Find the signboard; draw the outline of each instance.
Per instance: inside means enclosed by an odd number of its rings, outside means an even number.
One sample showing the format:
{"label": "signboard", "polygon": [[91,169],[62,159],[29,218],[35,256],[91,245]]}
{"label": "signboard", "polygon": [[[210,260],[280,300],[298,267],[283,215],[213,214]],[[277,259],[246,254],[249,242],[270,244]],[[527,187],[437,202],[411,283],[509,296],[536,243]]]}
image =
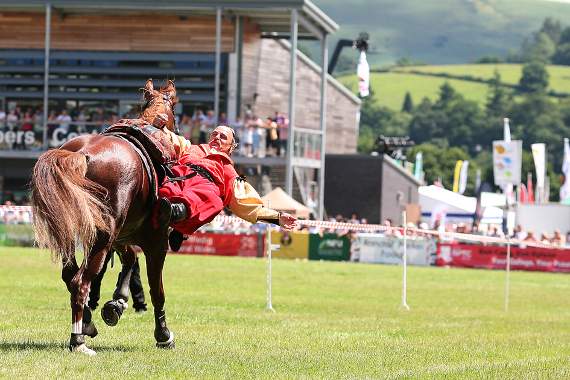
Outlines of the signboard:
{"label": "signboard", "polygon": [[272,244],[278,244],[280,249],[272,251],[272,256],[275,258],[304,259],[308,259],[309,243],[309,234],[306,232],[272,232],[271,235]]}
{"label": "signboard", "polygon": [[[506,246],[493,246],[473,245],[449,243],[438,243],[436,265],[441,266],[449,266],[479,268],[494,269],[506,269]],[[570,249],[539,248],[537,247],[511,247],[511,269],[520,270],[552,272],[563,272],[570,273]]]}
{"label": "signboard", "polygon": [[518,185],[521,181],[522,148],[522,141],[518,140],[514,140],[508,142],[502,141],[493,141],[493,164],[495,184],[502,187],[508,184]]}
{"label": "signboard", "polygon": [[[403,239],[392,236],[386,236],[382,234],[358,234],[354,243],[358,246],[359,258],[359,262],[389,264],[402,264],[403,252]],[[417,238],[413,238],[407,239],[407,263],[411,265],[428,266],[431,262],[431,256],[436,253],[436,244],[433,239]]]}
{"label": "signboard", "polygon": [[183,254],[217,255],[224,256],[242,256],[255,257],[263,255],[263,235],[259,234],[244,234],[222,233],[206,233],[196,232],[184,241],[178,253]]}
{"label": "signboard", "polygon": [[311,234],[309,237],[309,259],[314,260],[348,261],[350,258],[350,240],[345,236],[340,237],[336,234],[323,234],[323,236],[316,234]]}

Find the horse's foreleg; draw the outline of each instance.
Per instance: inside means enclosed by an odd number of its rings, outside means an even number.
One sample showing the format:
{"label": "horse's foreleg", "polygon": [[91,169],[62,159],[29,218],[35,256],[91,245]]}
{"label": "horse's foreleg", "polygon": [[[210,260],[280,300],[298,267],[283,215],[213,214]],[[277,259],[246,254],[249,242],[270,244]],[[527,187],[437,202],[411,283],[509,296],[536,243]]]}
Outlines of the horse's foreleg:
{"label": "horse's foreleg", "polygon": [[115,326],[118,322],[123,312],[128,308],[129,292],[129,285],[133,267],[136,260],[136,253],[131,246],[126,246],[121,254],[122,268],[119,274],[115,290],[113,294],[113,299],[105,303],[101,310],[101,315],[106,324],[110,326]]}
{"label": "horse's foreleg", "polygon": [[165,300],[162,277],[162,272],[166,255],[167,246],[166,239],[159,249],[149,250],[145,250],[145,254],[147,267],[147,272],[151,298],[154,309],[155,325],[154,335],[157,342],[156,345],[160,348],[174,348],[174,333],[169,330],[167,326],[165,312],[164,308]]}

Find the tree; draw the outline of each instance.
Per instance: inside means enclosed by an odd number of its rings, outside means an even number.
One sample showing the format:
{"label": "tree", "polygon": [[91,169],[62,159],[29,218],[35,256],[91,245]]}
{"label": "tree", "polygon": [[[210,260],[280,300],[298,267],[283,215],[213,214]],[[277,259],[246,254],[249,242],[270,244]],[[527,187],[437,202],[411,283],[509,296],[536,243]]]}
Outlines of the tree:
{"label": "tree", "polygon": [[411,95],[409,91],[407,91],[405,95],[405,96],[402,108],[402,112],[404,112],[411,113],[413,109],[413,101]]}
{"label": "tree", "polygon": [[544,33],[549,36],[552,41],[556,44],[558,44],[561,36],[562,30],[561,24],[559,20],[555,20],[549,17],[547,17],[544,21],[542,26],[540,32]]}
{"label": "tree", "polygon": [[545,67],[544,63],[538,61],[534,61],[524,65],[522,75],[519,84],[521,91],[531,93],[541,92],[545,92],[545,91],[549,84],[549,75]]}
{"label": "tree", "polygon": [[550,37],[545,32],[538,32],[533,34],[533,36],[525,39],[521,48],[521,57],[523,62],[540,61],[548,63],[555,52],[556,46]]}
{"label": "tree", "polygon": [[490,89],[486,104],[486,112],[489,117],[503,117],[506,115],[509,103],[508,95],[507,92],[502,84],[501,79],[499,72],[495,70],[493,78],[490,82]]}
{"label": "tree", "polygon": [[559,45],[552,59],[552,62],[556,64],[563,65],[570,65],[570,43],[565,43]]}

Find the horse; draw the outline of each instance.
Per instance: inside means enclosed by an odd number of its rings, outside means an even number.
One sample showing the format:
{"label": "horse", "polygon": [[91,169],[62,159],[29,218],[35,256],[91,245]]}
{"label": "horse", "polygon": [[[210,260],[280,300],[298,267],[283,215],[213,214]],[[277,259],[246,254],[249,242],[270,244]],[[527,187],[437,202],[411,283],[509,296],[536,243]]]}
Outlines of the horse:
{"label": "horse", "polygon": [[[138,245],[145,254],[150,295],[154,311],[155,323],[154,336],[158,348],[174,348],[174,333],[167,328],[162,272],[168,245],[168,226],[153,221],[153,190],[149,186],[152,182],[135,147],[129,142],[116,136],[100,134],[79,136],[67,142],[58,149],[49,150],[41,155],[34,167],[31,180],[33,221],[38,246],[51,250],[53,260],[62,263],[61,277],[70,293],[72,324],[69,348],[71,352],[79,352],[91,356],[97,354],[85,344],[85,336],[94,337],[97,333],[89,308],[86,304],[91,282],[101,271],[108,254],[114,250],[124,251],[123,260],[124,269],[134,264],[135,254],[130,245]],[[174,107],[177,100],[174,82],[170,81],[158,90],[154,90],[153,83],[150,78],[143,89],[145,101],[140,118],[149,124],[175,131]],[[85,255],[79,267],[75,255],[76,242],[80,242]],[[128,285],[123,291],[128,296]],[[124,282],[128,283],[128,275]]]}

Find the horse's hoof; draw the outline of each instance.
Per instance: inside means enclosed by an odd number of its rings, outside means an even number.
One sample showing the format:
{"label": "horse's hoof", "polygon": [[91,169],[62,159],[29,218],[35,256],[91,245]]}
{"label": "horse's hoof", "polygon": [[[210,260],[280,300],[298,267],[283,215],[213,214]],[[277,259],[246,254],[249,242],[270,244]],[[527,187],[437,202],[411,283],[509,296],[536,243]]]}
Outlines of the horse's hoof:
{"label": "horse's hoof", "polygon": [[128,305],[124,300],[120,299],[114,300],[109,301],[102,307],[101,312],[101,316],[105,323],[109,326],[116,326],[123,312],[123,311],[127,309]]}
{"label": "horse's hoof", "polygon": [[166,349],[175,349],[174,334],[171,330],[170,332],[170,336],[168,340],[164,342],[157,342],[156,345],[157,348]]}
{"label": "horse's hoof", "polygon": [[98,331],[93,322],[89,322],[88,324],[83,323],[82,332],[82,334],[86,335],[92,338],[94,338],[98,335]]}
{"label": "horse's hoof", "polygon": [[76,352],[89,356],[95,356],[96,354],[97,353],[93,350],[89,348],[88,348],[84,343],[77,346],[70,346],[69,348],[71,352]]}

